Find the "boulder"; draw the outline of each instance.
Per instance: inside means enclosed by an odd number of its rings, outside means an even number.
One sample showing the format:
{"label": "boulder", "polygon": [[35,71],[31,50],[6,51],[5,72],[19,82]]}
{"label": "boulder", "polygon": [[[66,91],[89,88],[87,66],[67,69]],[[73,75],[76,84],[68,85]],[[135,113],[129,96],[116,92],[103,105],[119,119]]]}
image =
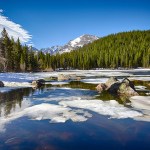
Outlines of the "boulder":
{"label": "boulder", "polygon": [[102,83],[100,83],[96,88],[97,90],[101,92],[107,89],[107,88],[106,84]]}
{"label": "boulder", "polygon": [[133,96],[139,95],[136,91],[132,82],[128,79],[125,79],[121,82],[123,83],[120,83],[117,93],[122,94]]}
{"label": "boulder", "polygon": [[70,78],[68,75],[60,74],[58,76],[58,81],[63,81],[71,79]]}
{"label": "boulder", "polygon": [[111,87],[111,85],[112,85],[119,82],[117,78],[113,77],[110,77],[105,84],[107,87],[107,89]]}
{"label": "boulder", "polygon": [[75,80],[80,81],[81,79],[81,77],[79,77],[75,74],[71,74],[73,75],[69,75],[69,79],[71,80]]}
{"label": "boulder", "polygon": [[32,82],[31,84],[35,87],[40,87],[45,84],[45,80],[41,79],[33,81]]}
{"label": "boulder", "polygon": [[0,87],[4,87],[4,84],[1,80],[0,83]]}
{"label": "boulder", "polygon": [[121,82],[115,78],[113,77],[111,77],[111,79],[110,77],[106,83],[100,83],[96,88],[97,90],[101,92],[103,91],[107,91],[113,94],[117,94],[122,95],[132,96],[139,95],[136,91],[134,87],[134,85],[130,80],[126,78]]}

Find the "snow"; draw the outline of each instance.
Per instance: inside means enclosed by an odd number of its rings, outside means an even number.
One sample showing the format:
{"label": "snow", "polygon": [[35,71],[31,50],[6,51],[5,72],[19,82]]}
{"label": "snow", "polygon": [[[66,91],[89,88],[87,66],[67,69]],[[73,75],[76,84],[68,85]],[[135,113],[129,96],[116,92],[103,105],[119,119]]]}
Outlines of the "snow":
{"label": "snow", "polygon": [[150,81],[150,76],[146,76],[140,77],[136,76],[134,77],[130,77],[129,80],[135,80],[146,81]]}
{"label": "snow", "polygon": [[59,104],[64,106],[65,107],[71,107],[83,109],[92,111],[97,113],[101,115],[106,115],[110,117],[111,118],[123,119],[124,118],[132,118],[140,116],[142,116],[142,114],[138,112],[125,107],[117,102],[118,101],[112,100],[108,101],[96,100],[83,100],[77,101],[79,100],[75,100],[71,101],[63,101],[59,102]]}
{"label": "snow", "polygon": [[50,120],[50,123],[63,123],[67,121],[67,120],[71,120],[74,122],[81,122],[85,121],[90,117],[92,117],[92,115],[86,111],[78,110],[73,110],[70,108],[68,108],[58,105],[43,103],[42,104],[31,106],[27,108],[19,110],[10,114],[6,117],[1,117],[0,120],[0,132],[4,132],[5,130],[5,126],[11,122],[12,121],[22,117],[25,116],[29,117],[32,120]]}
{"label": "snow", "polygon": [[146,86],[142,86],[138,85],[140,86],[135,86],[136,91],[137,90],[144,91],[148,88]]}
{"label": "snow", "polygon": [[31,83],[27,82],[5,82],[7,81],[3,82],[5,86],[10,87],[32,87]]}
{"label": "snow", "polygon": [[81,40],[81,38],[80,37],[76,38],[75,40],[73,40],[70,42],[72,47],[75,47]]}
{"label": "snow", "polygon": [[143,109],[150,110],[150,96],[135,96],[130,98],[131,104],[134,108],[141,109]]}
{"label": "snow", "polygon": [[[49,120],[49,123],[64,123],[69,120],[73,121],[74,122],[82,122],[86,121],[93,116],[93,112],[98,114],[100,115],[104,115],[109,118],[120,119],[130,118],[135,120],[146,121],[150,121],[150,96],[137,96],[131,97],[131,106],[134,108],[128,108],[121,104],[120,104],[115,100],[110,100],[106,101],[100,100],[95,100],[92,96],[88,94],[90,90],[85,90],[84,93],[81,89],[61,88],[53,88],[55,87],[48,89],[48,91],[42,95],[24,98],[21,105],[17,104],[16,105],[10,112],[10,114],[6,115],[5,112],[6,111],[3,106],[1,110],[0,123],[0,132],[4,132],[6,129],[7,124],[8,124],[15,120],[25,116],[32,120]],[[40,104],[34,105],[33,106],[34,99],[36,102],[40,102]]]}
{"label": "snow", "polygon": [[135,96],[130,98],[131,104],[132,107],[135,108],[135,109],[143,114],[143,116],[142,116],[135,117],[135,120],[141,121],[145,121],[150,122],[150,96]]}
{"label": "snow", "polygon": [[81,81],[84,83],[97,84],[104,83],[109,79],[107,78],[98,78],[94,79],[82,79]]}

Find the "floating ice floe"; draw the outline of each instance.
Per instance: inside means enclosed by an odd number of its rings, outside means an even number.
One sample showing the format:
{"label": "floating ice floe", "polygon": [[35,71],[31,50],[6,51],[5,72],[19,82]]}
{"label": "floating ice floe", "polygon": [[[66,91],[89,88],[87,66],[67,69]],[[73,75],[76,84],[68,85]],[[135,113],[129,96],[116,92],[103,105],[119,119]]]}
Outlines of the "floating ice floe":
{"label": "floating ice floe", "polygon": [[109,79],[107,78],[97,78],[93,79],[82,79],[81,82],[86,83],[95,84],[104,83]]}
{"label": "floating ice floe", "polygon": [[71,120],[74,122],[81,122],[85,121],[89,118],[93,116],[92,115],[86,111],[78,110],[74,110],[68,107],[68,108],[58,105],[43,103],[41,104],[32,106],[24,109],[17,112],[10,113],[7,117],[0,117],[0,132],[4,132],[5,130],[6,125],[10,123],[10,122],[15,120],[21,117],[26,116],[33,120],[45,120],[49,119],[50,121],[50,123],[63,123],[67,121],[67,120]]}
{"label": "floating ice floe", "polygon": [[22,106],[20,109],[19,105],[6,116],[5,115],[4,110],[1,110],[0,125],[0,132],[5,131],[6,127],[6,125],[10,123],[10,122],[22,117],[26,116],[30,118],[32,120],[51,120],[48,122],[53,123],[64,123],[68,120],[72,120],[74,122],[83,122],[92,117],[93,112],[97,113],[98,114],[107,116],[109,118],[114,118],[118,119],[131,118],[135,120],[148,121],[150,121],[150,95],[149,97],[143,96],[135,96],[131,98],[131,105],[132,105],[134,109],[125,107],[114,100],[107,101],[97,100],[85,100],[81,99],[81,98],[77,100],[77,97],[73,99],[69,96],[70,100],[63,99],[58,102],[60,103],[56,104],[44,103],[32,106],[31,101],[28,99],[24,99],[23,104],[22,102]]}
{"label": "floating ice floe", "polygon": [[106,115],[110,117],[111,118],[119,118],[117,119],[126,118],[133,118],[139,116],[143,116],[141,115],[143,114],[138,112],[125,107],[117,102],[118,101],[112,100],[108,101],[96,100],[83,100],[77,101],[79,100],[75,100],[71,101],[63,101],[59,102],[59,104],[64,106],[65,107],[70,107],[83,109],[92,111],[97,113],[101,115]]}
{"label": "floating ice floe", "polygon": [[134,96],[130,98],[131,104],[131,106],[135,108],[137,110],[143,113],[143,116],[141,117],[136,117],[135,120],[148,121],[150,122],[150,96]]}
{"label": "floating ice floe", "polygon": [[137,77],[136,76],[134,77],[129,77],[129,80],[133,80],[146,81],[150,81],[150,76]]}
{"label": "floating ice floe", "polygon": [[141,109],[150,110],[150,96],[134,96],[130,98],[131,104],[134,108]]}
{"label": "floating ice floe", "polygon": [[32,87],[31,83],[27,82],[7,82],[5,81],[3,82],[6,87]]}
{"label": "floating ice floe", "polygon": [[62,85],[69,84],[69,82],[61,82],[57,81],[59,82],[49,82],[50,84],[55,85]]}
{"label": "floating ice floe", "polygon": [[144,91],[148,88],[145,86],[135,86],[136,91],[137,90]]}

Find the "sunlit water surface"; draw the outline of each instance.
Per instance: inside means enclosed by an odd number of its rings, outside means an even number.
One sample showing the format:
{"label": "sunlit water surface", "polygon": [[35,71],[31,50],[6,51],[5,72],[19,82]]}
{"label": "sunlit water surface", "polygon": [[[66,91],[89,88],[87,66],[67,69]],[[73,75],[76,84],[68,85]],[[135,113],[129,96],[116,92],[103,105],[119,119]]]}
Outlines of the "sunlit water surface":
{"label": "sunlit water surface", "polygon": [[[83,77],[82,82],[76,81],[61,82],[53,81],[50,83],[39,89],[33,89],[32,87],[28,86],[32,80],[52,76],[57,76],[60,72],[49,73],[27,74],[0,74],[0,80],[4,81],[8,86],[4,88],[0,88],[0,149],[5,150],[17,149],[22,150],[31,150],[35,149],[38,150],[42,149],[55,150],[74,150],[81,149],[92,150],[90,149],[99,150],[108,150],[112,149],[117,150],[123,149],[128,150],[140,149],[145,150],[150,150],[150,122],[143,120],[144,117],[143,112],[132,107],[128,98],[124,98],[112,95],[106,92],[100,94],[95,90],[95,86],[99,83],[104,82],[111,76],[117,76],[120,80],[125,77],[134,78],[137,89],[140,94],[146,96],[150,89],[147,85],[150,77],[150,71],[144,71],[105,71],[99,72],[101,71],[79,71],[65,72],[66,74],[75,73]],[[145,90],[143,86],[147,86]],[[142,78],[145,81],[141,81]],[[22,86],[21,83],[25,83]]]}

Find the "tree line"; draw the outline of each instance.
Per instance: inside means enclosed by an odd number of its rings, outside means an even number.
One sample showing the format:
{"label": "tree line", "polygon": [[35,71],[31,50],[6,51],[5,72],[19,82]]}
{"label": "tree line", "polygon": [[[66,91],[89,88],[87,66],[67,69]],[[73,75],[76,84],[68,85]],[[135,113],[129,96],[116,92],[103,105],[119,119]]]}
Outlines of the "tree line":
{"label": "tree line", "polygon": [[18,39],[16,42],[13,38],[11,38],[9,37],[7,32],[4,28],[1,34],[0,43],[0,72],[17,72],[36,71],[40,71],[50,67],[50,54],[45,54],[42,52],[34,52],[32,49],[32,47],[28,47],[27,45],[21,45],[19,38]]}
{"label": "tree line", "polygon": [[66,53],[61,54],[57,53],[56,55],[45,54],[41,51],[37,52],[33,52],[32,48],[25,45],[21,45],[20,40],[14,41],[14,39],[9,37],[5,29],[3,29],[1,38],[0,39],[0,71],[10,72],[10,71],[14,72],[29,71],[40,71],[47,70],[51,68],[54,70],[58,68],[67,69],[82,69],[105,68],[116,68],[120,67],[125,68],[132,68],[141,67],[150,68],[150,30],[144,31],[136,31],[124,32],[116,34],[112,34],[97,40],[76,50]]}
{"label": "tree line", "polygon": [[51,64],[53,68],[68,68],[82,69],[103,68],[116,68],[120,67],[125,68],[131,68],[142,67],[149,68],[150,66],[150,30],[146,30],[148,31],[136,31],[124,32],[116,34],[112,34],[108,36],[99,39],[83,47],[69,53],[64,53],[60,55],[58,53],[56,56],[52,56],[51,60],[53,64]]}

